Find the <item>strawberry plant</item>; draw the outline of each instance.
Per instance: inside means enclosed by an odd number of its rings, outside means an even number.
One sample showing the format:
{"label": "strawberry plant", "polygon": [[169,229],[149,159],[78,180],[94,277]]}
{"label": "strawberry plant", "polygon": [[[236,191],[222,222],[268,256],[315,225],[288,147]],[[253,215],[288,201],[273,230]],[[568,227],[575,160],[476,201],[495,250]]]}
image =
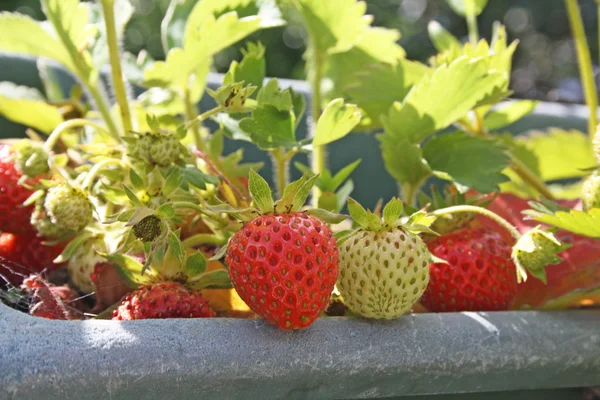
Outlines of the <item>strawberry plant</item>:
{"label": "strawberry plant", "polygon": [[[155,318],[258,317],[284,330],[305,329],[321,316],[329,314],[381,319],[399,318],[419,305],[431,312],[504,310],[531,307],[569,307],[598,296],[599,277],[589,272],[600,261],[600,251],[570,276],[564,266],[585,246],[598,248],[600,132],[593,112],[588,133],[555,128],[513,136],[505,128],[534,111],[537,101],[509,101],[511,62],[519,41],[509,41],[505,27],[496,23],[490,39],[480,39],[476,19],[488,2],[475,0],[447,1],[467,22],[470,38],[465,44],[433,20],[427,29],[437,52],[425,64],[409,60],[398,42],[398,30],[372,26],[365,2],[354,0],[233,0],[171,1],[161,28],[165,60],[123,52],[119,44],[134,9],[128,0],[42,0],[45,23],[14,13],[0,13],[0,50],[36,57],[44,90],[0,82],[0,115],[28,127],[27,137],[0,143],[0,269],[5,302],[15,304],[15,291],[30,302],[31,314],[56,319],[105,318],[120,320]],[[244,41],[240,61],[233,61],[217,86],[206,84],[216,55],[257,32],[285,24],[287,18],[302,22],[308,38],[306,57],[311,97],[267,75],[265,58],[269,51],[261,42]],[[369,160],[348,160],[338,171],[328,168],[327,148],[334,142],[351,142],[353,133],[375,136],[384,167],[373,180],[389,173],[397,182],[399,196],[368,210],[350,197],[355,188],[371,184],[353,177]],[[589,105],[595,111],[587,45],[583,41],[577,2],[565,0],[574,31]],[[237,142],[265,154],[264,162],[247,162],[243,151],[224,150]],[[76,80],[72,90],[65,96],[52,63],[57,63]],[[534,287],[539,296],[522,296],[523,287]],[[259,175],[264,164],[272,166],[273,177]],[[304,175],[291,183],[291,165]],[[505,199],[520,198],[519,207]],[[309,136],[301,134],[306,119]]]}

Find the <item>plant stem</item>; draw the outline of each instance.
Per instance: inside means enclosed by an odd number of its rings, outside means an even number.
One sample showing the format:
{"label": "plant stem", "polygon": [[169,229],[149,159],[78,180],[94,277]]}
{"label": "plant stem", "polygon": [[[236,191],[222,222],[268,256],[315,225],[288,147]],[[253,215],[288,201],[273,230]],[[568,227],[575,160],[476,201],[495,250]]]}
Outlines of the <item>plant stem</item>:
{"label": "plant stem", "polygon": [[195,107],[191,100],[191,96],[190,91],[187,86],[183,91],[183,97],[185,106],[186,120],[186,124],[190,124],[194,137],[197,147],[202,150],[204,148],[203,143],[203,138],[201,137],[200,130],[198,126],[194,121],[196,120],[197,116],[196,108]]}
{"label": "plant stem", "polygon": [[[321,84],[323,69],[323,57],[321,53],[316,47],[313,39],[311,60],[312,64],[312,68],[309,74],[310,78],[312,97],[312,109],[310,130],[312,138],[316,133],[316,129],[317,123],[321,114],[322,107],[321,90]],[[326,150],[325,146],[314,146],[311,161],[312,170],[318,174],[322,174],[326,168]],[[321,191],[315,185],[313,192],[312,202],[314,207],[317,207]]]}
{"label": "plant stem", "polygon": [[413,207],[416,203],[416,198],[419,188],[422,185],[418,184],[402,183],[401,186],[401,196],[405,203]]}
{"label": "plant stem", "polygon": [[185,128],[188,129],[192,128],[195,124],[200,123],[205,120],[214,115],[224,110],[224,106],[218,106],[214,108],[203,113],[196,117],[192,120],[187,123],[186,122]]}
{"label": "plant stem", "polygon": [[91,187],[94,179],[103,168],[109,165],[114,165],[123,166],[124,163],[120,160],[116,159],[105,159],[95,164],[93,168],[87,174],[85,179],[82,184],[82,187],[88,189],[88,192]]}
{"label": "plant stem", "polygon": [[120,61],[120,53],[115,24],[114,5],[114,0],[101,0],[103,10],[106,29],[108,48],[113,80],[113,85],[122,120],[123,128],[126,134],[133,130],[131,115],[129,107],[129,103],[125,86],[122,69]]}
{"label": "plant stem", "polygon": [[187,238],[182,242],[184,247],[190,248],[205,244],[214,245],[224,245],[227,241],[227,240],[217,235],[213,234],[201,233],[203,234],[198,234],[191,236]]}
{"label": "plant stem", "polygon": [[512,236],[518,241],[521,237],[520,232],[511,224],[503,218],[496,214],[491,211],[481,207],[469,205],[460,205],[458,206],[453,206],[436,210],[431,212],[430,214],[435,216],[439,216],[460,213],[477,213],[485,216],[493,220],[502,226],[511,233]]}
{"label": "plant stem", "polygon": [[289,166],[290,158],[288,154],[282,148],[278,148],[270,152],[272,160],[277,191],[277,194],[280,198],[283,194],[284,188],[286,187],[289,181]]}
{"label": "plant stem", "polygon": [[44,148],[47,152],[51,151],[62,134],[64,132],[70,129],[86,126],[90,126],[103,133],[107,135],[111,136],[110,131],[98,124],[92,121],[85,119],[72,119],[61,123],[60,125],[56,127],[46,140]]}
{"label": "plant stem", "polygon": [[477,22],[477,17],[474,12],[467,12],[466,16],[466,20],[468,28],[469,39],[470,43],[475,47],[479,39],[478,27]]}
{"label": "plant stem", "polygon": [[580,74],[583,86],[585,99],[590,112],[588,123],[588,133],[591,140],[593,139],[598,121],[597,117],[598,99],[596,90],[596,86],[593,73],[590,52],[578,3],[578,0],[565,0],[565,3],[570,24],[576,47]]}

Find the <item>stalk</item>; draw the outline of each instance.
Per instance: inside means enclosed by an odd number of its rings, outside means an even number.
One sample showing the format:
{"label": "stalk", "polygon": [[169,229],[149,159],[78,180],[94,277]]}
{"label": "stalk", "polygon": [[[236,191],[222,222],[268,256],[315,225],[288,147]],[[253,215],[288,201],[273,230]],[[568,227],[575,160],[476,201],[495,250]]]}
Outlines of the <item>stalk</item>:
{"label": "stalk", "polygon": [[[316,125],[322,111],[321,107],[322,103],[321,94],[321,84],[323,69],[323,57],[314,44],[312,46],[313,50],[311,58],[312,64],[312,69],[310,72],[310,80],[312,96],[312,110],[310,130],[313,138],[316,132]],[[326,168],[326,147],[322,145],[320,146],[314,146],[311,161],[312,170],[318,174],[322,174]],[[314,207],[318,207],[318,202],[322,192],[315,186],[313,190],[312,202]]]}
{"label": "stalk", "polygon": [[115,159],[106,159],[95,164],[93,168],[89,171],[84,180],[82,184],[82,187],[90,190],[94,179],[105,166],[112,165],[122,166],[125,164],[121,160]]}
{"label": "stalk", "polygon": [[218,106],[201,114],[190,121],[186,123],[185,128],[189,129],[193,127],[197,124],[220,112],[224,110],[224,106]]}
{"label": "stalk", "polygon": [[570,24],[576,47],[580,74],[582,81],[586,103],[589,109],[588,132],[591,141],[593,140],[595,131],[598,124],[597,114],[598,100],[592,66],[591,58],[588,43],[586,38],[582,19],[579,6],[577,0],[565,0],[565,3]]}
{"label": "stalk", "polygon": [[109,55],[113,80],[113,85],[122,120],[123,130],[127,133],[133,130],[131,115],[129,107],[129,103],[125,86],[122,69],[120,61],[120,54],[115,25],[114,4],[114,0],[101,0],[103,10],[107,36],[107,40],[109,51]]}
{"label": "stalk", "polygon": [[290,158],[283,149],[278,148],[270,152],[271,157],[274,171],[274,176],[276,184],[277,192],[278,196],[281,197],[283,196],[283,192],[289,181],[289,166]]}
{"label": "stalk", "polygon": [[90,126],[103,133],[107,135],[112,136],[110,131],[98,124],[92,121],[85,119],[73,119],[61,123],[60,125],[56,127],[46,140],[44,145],[44,149],[49,152],[51,151],[60,137],[64,132],[74,128],[86,126]]}
{"label": "stalk", "polygon": [[470,43],[475,47],[479,39],[478,27],[477,22],[477,17],[474,12],[467,12],[466,15],[466,20],[468,29],[469,39]]}
{"label": "stalk", "polygon": [[189,237],[183,240],[183,246],[187,248],[196,247],[200,245],[215,245],[219,246],[227,243],[227,240],[219,236],[214,234],[203,233],[201,234],[197,234]]}
{"label": "stalk", "polygon": [[190,91],[188,87],[186,87],[183,92],[183,97],[185,106],[185,110],[186,124],[191,124],[191,128],[195,139],[196,145],[199,149],[204,149],[203,142],[198,125],[194,122],[197,117],[197,113],[193,103],[192,104],[191,98]]}
{"label": "stalk", "polygon": [[436,216],[440,216],[461,213],[477,213],[485,216],[493,220],[499,224],[503,227],[518,241],[521,237],[520,232],[511,224],[503,218],[494,213],[493,212],[481,207],[468,205],[458,205],[436,210],[429,214]]}

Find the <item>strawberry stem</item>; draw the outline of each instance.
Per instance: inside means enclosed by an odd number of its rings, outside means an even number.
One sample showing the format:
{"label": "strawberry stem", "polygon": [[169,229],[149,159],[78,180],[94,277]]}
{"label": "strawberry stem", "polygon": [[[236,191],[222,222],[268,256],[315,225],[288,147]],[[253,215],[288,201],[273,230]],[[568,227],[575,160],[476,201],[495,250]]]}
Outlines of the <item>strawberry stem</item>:
{"label": "strawberry stem", "polygon": [[565,0],[565,3],[570,24],[577,51],[578,63],[584,91],[584,96],[589,109],[588,132],[591,140],[593,139],[598,121],[597,116],[598,100],[591,59],[590,52],[578,3],[578,0]]}
{"label": "strawberry stem", "polygon": [[126,89],[123,77],[123,73],[120,61],[120,54],[115,25],[114,4],[114,0],[101,0],[103,10],[106,29],[107,41],[109,52],[109,57],[112,73],[112,80],[116,98],[121,116],[124,132],[128,133],[133,130],[132,121]]}
{"label": "strawberry stem", "polygon": [[493,220],[509,231],[512,236],[518,241],[521,237],[520,232],[511,224],[508,221],[491,211],[481,207],[469,205],[458,205],[436,210],[431,212],[430,214],[436,216],[440,216],[459,213],[476,213],[487,217]]}
{"label": "strawberry stem", "polygon": [[[314,39],[311,39],[312,44],[311,46],[313,50],[310,58],[312,62],[310,73],[310,78],[312,98],[312,108],[310,130],[313,138],[316,133],[316,126],[321,114],[321,83],[323,71],[323,57],[321,53],[317,48]],[[314,146],[311,161],[312,170],[317,174],[322,174],[326,168],[326,150],[324,145],[319,146]],[[319,199],[321,195],[321,191],[315,186],[313,189],[313,195],[312,200],[313,206],[317,207]]]}
{"label": "strawberry stem", "polygon": [[98,124],[92,121],[85,119],[72,119],[64,122],[57,126],[49,136],[46,140],[44,145],[44,149],[49,152],[51,151],[62,134],[64,132],[74,128],[86,126],[90,126],[94,128],[104,134],[109,136],[113,136],[109,130]]}
{"label": "strawberry stem", "polygon": [[185,127],[186,129],[190,129],[191,128],[197,124],[202,122],[212,116],[224,110],[224,106],[218,106],[214,108],[203,113],[196,117],[192,120],[186,123]]}
{"label": "strawberry stem", "polygon": [[469,42],[474,46],[476,46],[479,39],[479,35],[477,22],[477,18],[473,8],[467,10],[466,16],[466,20],[468,28]]}
{"label": "strawberry stem", "polygon": [[226,239],[214,234],[200,233],[202,234],[197,234],[189,237],[182,241],[183,246],[187,248],[191,248],[196,247],[200,245],[219,245],[217,246],[223,245],[227,243]]}
{"label": "strawberry stem", "polygon": [[88,172],[81,186],[89,191],[93,183],[94,179],[103,168],[109,165],[125,166],[122,160],[114,159],[105,159],[95,164],[93,168]]}

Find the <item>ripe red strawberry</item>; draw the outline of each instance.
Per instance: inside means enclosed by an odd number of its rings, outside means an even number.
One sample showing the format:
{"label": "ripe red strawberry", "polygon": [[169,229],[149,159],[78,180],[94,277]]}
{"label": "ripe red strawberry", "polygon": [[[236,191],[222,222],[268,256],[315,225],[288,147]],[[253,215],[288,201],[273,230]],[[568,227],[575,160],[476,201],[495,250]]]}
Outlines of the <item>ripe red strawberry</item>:
{"label": "ripe red strawberry", "polygon": [[143,286],[136,290],[126,295],[117,309],[113,311],[113,320],[129,320],[167,318],[203,318],[214,317],[215,313],[210,307],[207,300],[203,298],[199,291],[192,291],[187,289],[182,285],[178,283],[159,283],[149,286]]}
{"label": "ripe red strawberry", "polygon": [[507,310],[515,298],[517,289],[516,267],[511,259],[511,246],[507,244],[499,233],[485,228],[466,228],[428,241],[428,248],[432,254],[447,261],[449,264],[437,263],[430,264],[430,282],[421,299],[421,304],[431,311],[436,312],[459,311],[482,311]]}
{"label": "ripe red strawberry", "polygon": [[[22,235],[17,235],[10,233],[2,233],[0,236],[0,274],[13,285],[17,286],[21,284],[24,278],[33,273],[39,273],[43,271],[49,272],[60,267],[62,264],[56,264],[52,261],[60,255],[64,247],[64,244],[49,246],[43,244],[44,240],[33,233]],[[0,278],[0,285],[2,281]]]}
{"label": "ripe red strawberry", "polygon": [[335,239],[327,225],[318,218],[299,212],[289,214],[260,216],[248,223],[232,237],[225,261],[229,267],[231,279],[240,296],[254,312],[269,322],[283,329],[297,329],[307,327],[327,308],[331,294],[337,278],[339,257]]}
{"label": "ripe red strawberry", "polygon": [[17,183],[22,176],[22,174],[10,156],[10,146],[6,145],[0,145],[0,231],[23,234],[35,231],[30,222],[30,217],[33,211],[33,206],[24,207],[22,204],[33,192]]}

